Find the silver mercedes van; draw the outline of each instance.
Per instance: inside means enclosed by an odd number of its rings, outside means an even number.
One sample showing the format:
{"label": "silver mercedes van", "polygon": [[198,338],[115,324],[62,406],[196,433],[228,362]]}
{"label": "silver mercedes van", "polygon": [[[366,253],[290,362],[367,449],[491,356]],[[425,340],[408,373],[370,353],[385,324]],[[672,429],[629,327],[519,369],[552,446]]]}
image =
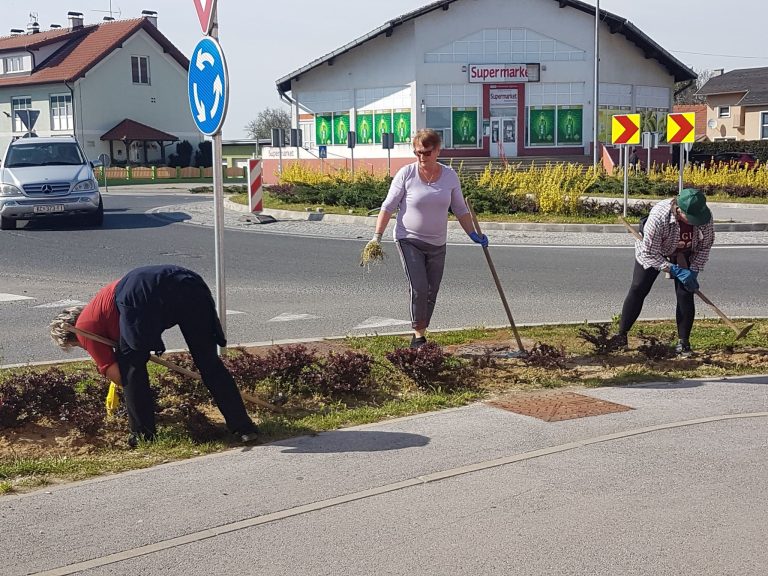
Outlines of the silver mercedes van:
{"label": "silver mercedes van", "polygon": [[100,227],[103,222],[103,202],[93,169],[95,164],[89,162],[75,138],[71,136],[56,137],[23,137],[10,143],[0,166],[0,230],[15,230],[17,220],[29,220],[59,216],[77,217],[79,221],[88,226]]}

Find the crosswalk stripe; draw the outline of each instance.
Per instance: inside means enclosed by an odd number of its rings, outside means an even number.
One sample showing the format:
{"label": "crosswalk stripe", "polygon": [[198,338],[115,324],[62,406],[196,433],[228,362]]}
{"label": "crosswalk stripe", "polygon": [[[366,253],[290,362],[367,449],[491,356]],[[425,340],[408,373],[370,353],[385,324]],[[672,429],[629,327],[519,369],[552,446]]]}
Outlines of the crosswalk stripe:
{"label": "crosswalk stripe", "polygon": [[88,303],[77,300],[70,300],[62,300],[50,303],[43,304],[32,307],[35,308],[64,308],[74,306],[82,306]]}
{"label": "crosswalk stripe", "polygon": [[285,322],[290,321],[310,319],[315,319],[319,317],[314,315],[308,314],[299,314],[283,313],[267,321],[270,322]]}
{"label": "crosswalk stripe", "polygon": [[26,300],[32,300],[35,298],[31,297],[18,295],[6,293],[0,293],[0,302],[6,302]]}
{"label": "crosswalk stripe", "polygon": [[407,320],[403,320],[374,316],[367,319],[360,324],[354,327],[353,329],[364,329],[384,327],[388,326],[409,325],[412,323]]}

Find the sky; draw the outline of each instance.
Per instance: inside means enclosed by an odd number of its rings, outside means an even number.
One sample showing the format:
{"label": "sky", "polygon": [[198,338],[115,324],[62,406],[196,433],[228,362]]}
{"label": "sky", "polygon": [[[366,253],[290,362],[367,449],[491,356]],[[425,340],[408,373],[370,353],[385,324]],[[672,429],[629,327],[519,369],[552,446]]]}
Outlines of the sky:
{"label": "sky", "polygon": [[[246,138],[244,126],[265,108],[288,107],[277,97],[276,80],[384,24],[388,20],[428,4],[430,0],[260,0],[218,0],[220,40],[228,66],[231,91],[228,112],[223,129],[224,139]],[[629,20],[660,45],[694,70],[732,69],[768,66],[768,45],[765,41],[765,0],[600,0],[600,8]],[[159,28],[188,58],[202,35],[192,0],[0,0],[2,11],[0,35],[7,35],[11,28],[26,28],[31,13],[35,13],[43,31],[53,23],[67,26],[67,11],[83,12],[85,24],[97,23],[112,10],[113,17],[121,19],[140,17],[142,9],[157,11]]]}

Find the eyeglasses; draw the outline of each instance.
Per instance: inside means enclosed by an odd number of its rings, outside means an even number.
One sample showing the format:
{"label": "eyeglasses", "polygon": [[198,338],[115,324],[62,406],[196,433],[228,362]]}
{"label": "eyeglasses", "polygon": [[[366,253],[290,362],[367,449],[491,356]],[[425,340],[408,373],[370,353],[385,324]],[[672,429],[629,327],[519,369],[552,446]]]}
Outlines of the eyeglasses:
{"label": "eyeglasses", "polygon": [[431,156],[434,151],[434,149],[430,149],[428,150],[414,150],[414,154],[418,156]]}

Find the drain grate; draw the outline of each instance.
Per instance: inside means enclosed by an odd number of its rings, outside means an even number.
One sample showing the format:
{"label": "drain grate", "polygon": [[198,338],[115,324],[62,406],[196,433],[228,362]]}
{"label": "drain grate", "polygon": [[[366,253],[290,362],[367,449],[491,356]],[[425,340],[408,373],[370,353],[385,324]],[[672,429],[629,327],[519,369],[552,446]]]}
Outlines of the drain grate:
{"label": "drain grate", "polygon": [[548,391],[532,394],[522,394],[516,397],[486,402],[488,405],[512,412],[537,418],[548,422],[552,422],[633,410],[631,407],[571,392]]}

